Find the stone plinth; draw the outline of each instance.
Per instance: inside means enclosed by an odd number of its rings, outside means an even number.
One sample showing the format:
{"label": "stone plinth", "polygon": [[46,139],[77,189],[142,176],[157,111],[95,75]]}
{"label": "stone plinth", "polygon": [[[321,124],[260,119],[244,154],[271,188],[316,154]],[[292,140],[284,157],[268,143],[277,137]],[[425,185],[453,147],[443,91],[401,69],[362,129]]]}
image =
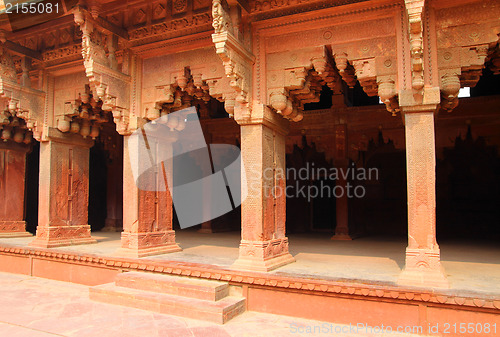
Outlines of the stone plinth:
{"label": "stone plinth", "polygon": [[0,208],[0,237],[13,237],[32,236],[26,230],[26,224],[24,220],[25,177],[26,161],[26,154],[29,149],[29,146],[21,145],[10,141],[8,142],[1,142],[0,147],[0,197],[2,201]]}
{"label": "stone plinth", "polygon": [[435,165],[434,111],[421,111],[407,112],[404,117],[405,124],[407,170],[408,216],[408,234],[409,242],[406,251],[406,262],[405,267],[399,278],[398,283],[403,285],[441,287],[448,287],[449,285],[440,261],[440,252],[436,239]]}
{"label": "stone plinth", "polygon": [[93,144],[92,139],[85,139],[75,134],[64,134],[56,129],[49,128],[45,137],[40,144],[40,168],[39,191],[39,221],[35,240],[29,245],[39,247],[54,247],[71,245],[93,243],[97,241],[91,237],[91,230],[88,224],[89,163],[89,149]]}

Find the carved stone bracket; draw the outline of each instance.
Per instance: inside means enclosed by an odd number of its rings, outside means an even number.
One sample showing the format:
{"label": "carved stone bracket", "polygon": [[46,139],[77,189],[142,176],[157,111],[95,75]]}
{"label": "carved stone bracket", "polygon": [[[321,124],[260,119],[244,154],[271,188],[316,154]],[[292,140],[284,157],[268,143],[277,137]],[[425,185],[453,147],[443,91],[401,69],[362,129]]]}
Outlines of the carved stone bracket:
{"label": "carved stone bracket", "polygon": [[358,80],[365,93],[369,96],[379,96],[381,100],[386,106],[387,110],[394,116],[400,111],[397,92],[397,62],[395,57],[387,56],[377,56],[369,58],[359,59],[352,59],[344,52],[340,51],[334,53],[335,62],[340,75],[347,85],[352,88]]}
{"label": "carved stone bracket", "polygon": [[[38,139],[41,137],[43,118],[43,112],[41,108],[44,106],[45,97],[45,93],[30,87],[29,77],[24,76],[20,84],[18,81],[15,66],[9,51],[2,42],[0,45],[0,105],[2,112],[0,113],[1,137],[4,141],[11,139],[19,143],[23,142],[30,143],[33,136]],[[23,68],[27,64],[23,61]]]}
{"label": "carved stone bracket", "polygon": [[101,124],[107,122],[109,119],[108,112],[102,110],[103,102],[94,98],[88,86],[86,86],[86,91],[74,100],[66,102],[64,110],[61,114],[55,116],[57,123],[57,128],[64,133],[69,132],[79,134],[85,138],[89,136],[93,139],[99,136]]}
{"label": "carved stone bracket", "polygon": [[[215,44],[217,54],[223,62],[225,73],[230,80],[230,85],[235,91],[234,99],[228,99],[225,104],[227,109],[234,110],[236,119],[248,119],[251,115],[251,102],[252,68],[255,58],[252,53],[248,51],[241,40],[236,37],[232,22],[238,19],[232,20],[227,6],[220,0],[213,0],[212,7],[213,25],[215,32],[212,36],[213,43]],[[239,17],[242,12],[233,11]],[[236,32],[236,36],[240,36],[239,32]]]}
{"label": "carved stone bracket", "polygon": [[458,104],[458,94],[461,87],[474,87],[479,80],[487,58],[489,49],[488,43],[480,45],[450,48],[439,50],[438,55],[438,59],[440,82],[441,95],[442,99],[441,106],[445,111],[452,111]]}
{"label": "carved stone bracket", "polygon": [[117,70],[118,66],[116,60],[115,52],[117,48],[118,38],[116,34],[111,33],[106,29],[98,24],[86,10],[78,6],[74,12],[74,21],[80,28],[82,32],[82,54],[84,61],[84,65],[91,89],[95,96],[95,100],[102,100],[102,104],[101,109],[105,111],[111,111],[119,133],[124,134],[130,134],[133,130],[129,124],[130,120],[130,89],[131,77]]}
{"label": "carved stone bracket", "polygon": [[[434,21],[437,45],[437,59],[439,82],[441,94],[441,108],[448,111],[453,110],[458,104],[458,94],[461,87],[474,87],[480,79],[485,66],[490,66],[494,72],[500,64],[498,59],[499,51],[498,47],[500,27],[499,15],[500,11],[496,4],[485,2],[473,7],[464,4],[462,9],[446,19],[441,20],[437,15],[437,8]],[[473,22],[469,21],[472,10],[481,19]],[[432,19],[432,9],[428,15]]]}
{"label": "carved stone bracket", "polygon": [[497,44],[494,50],[490,56],[489,56],[488,61],[490,64],[490,68],[496,76],[500,74],[500,44]]}
{"label": "carved stone bracket", "polygon": [[335,92],[340,90],[340,78],[339,74],[333,66],[333,59],[329,56],[325,47],[312,47],[288,52],[269,54],[267,60],[267,87],[268,99],[267,104],[286,118],[295,121],[300,121],[303,116],[303,104],[318,101],[323,85],[327,85]]}
{"label": "carved stone bracket", "polygon": [[187,66],[178,71],[167,69],[163,70],[165,77],[170,79],[160,84],[154,83],[154,86],[148,87],[145,91],[143,106],[144,112],[142,117],[146,120],[152,121],[171,112],[192,106],[199,105],[202,109],[206,109],[206,104],[213,98],[225,103],[225,111],[233,117],[234,111],[236,93],[231,87],[222,67],[206,60],[203,65],[194,63],[192,66]]}
{"label": "carved stone bracket", "polygon": [[411,52],[412,87],[412,88],[420,93],[424,86],[423,47],[423,29],[422,18],[425,0],[405,0],[405,6],[407,11],[409,24],[409,36]]}

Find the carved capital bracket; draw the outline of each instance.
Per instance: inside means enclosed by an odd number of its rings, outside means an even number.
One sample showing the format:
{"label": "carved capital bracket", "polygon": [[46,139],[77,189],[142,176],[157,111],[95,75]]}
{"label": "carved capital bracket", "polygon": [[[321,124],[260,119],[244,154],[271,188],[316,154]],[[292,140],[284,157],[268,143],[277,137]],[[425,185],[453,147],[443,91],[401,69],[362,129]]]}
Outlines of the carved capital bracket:
{"label": "carved capital bracket", "polygon": [[95,140],[99,135],[102,124],[108,121],[110,112],[102,110],[103,101],[94,99],[93,95],[88,86],[87,85],[84,93],[80,94],[78,98],[65,102],[64,110],[60,113],[55,115],[55,118],[58,130],[64,133],[72,133],[79,134],[84,138],[90,137]]}
{"label": "carved capital bracket", "polygon": [[[185,67],[182,71],[170,72],[171,77],[171,81],[154,87],[154,101],[145,103],[143,117],[150,122],[171,112],[195,105],[199,103],[203,104],[207,104],[212,97],[225,103],[226,110],[231,117],[234,112],[234,104],[235,94],[228,84],[224,73],[219,74],[208,69],[202,68],[198,68],[194,66],[192,71],[190,67]],[[172,119],[167,125],[178,130],[183,129],[184,121],[179,121],[179,128]],[[205,76],[208,72],[212,76]],[[208,66],[208,68],[216,69],[216,68]]]}
{"label": "carved capital bracket", "polygon": [[90,87],[95,96],[95,100],[102,100],[102,104],[101,109],[105,111],[111,111],[115,122],[117,126],[117,131],[121,134],[131,134],[136,126],[132,126],[130,122],[130,94],[131,76],[119,71],[115,55],[118,45],[118,38],[126,36],[113,31],[99,23],[98,16],[94,7],[92,14],[83,8],[78,6],[74,9],[74,20],[82,32],[82,53],[86,74],[89,80]]}
{"label": "carved capital bracket", "polygon": [[296,122],[302,120],[303,116],[303,105],[307,103],[315,102],[319,101],[321,91],[323,85],[328,85],[335,93],[341,91],[340,76],[333,65],[333,60],[325,47],[312,47],[291,51],[269,54],[267,57],[267,105],[286,118]]}
{"label": "carved capital bracket", "polygon": [[405,5],[408,17],[409,27],[409,35],[411,58],[412,88],[420,94],[421,94],[424,86],[424,73],[423,50],[423,26],[422,19],[425,1],[426,0],[405,0]]}
{"label": "carved capital bracket", "polygon": [[486,61],[493,53],[490,49],[489,44],[480,44],[480,45],[442,49],[438,51],[438,61],[441,95],[442,99],[441,106],[444,110],[451,112],[458,104],[458,95],[461,87],[474,87],[479,80]]}
{"label": "carved capital bracket", "polygon": [[397,86],[397,59],[393,56],[377,56],[361,59],[350,59],[348,54],[342,51],[334,52],[335,63],[340,75],[347,85],[351,88],[359,81],[360,85],[368,96],[379,96],[381,100],[386,106],[387,110],[394,116],[400,111],[398,99]]}
{"label": "carved capital bracket", "polygon": [[230,85],[235,93],[234,98],[229,96],[225,103],[226,109],[234,110],[234,115],[236,120],[245,120],[251,118],[251,106],[252,68],[255,61],[255,57],[245,46],[240,36],[238,23],[240,22],[241,12],[235,3],[231,8],[222,0],[213,0],[212,7],[213,26],[215,31],[212,35],[212,40],[215,45],[217,54],[221,59],[223,63],[226,76],[230,79]]}
{"label": "carved capital bracket", "polygon": [[12,140],[19,143],[23,142],[30,143],[32,138],[40,139],[43,127],[43,107],[45,103],[45,92],[31,88],[28,74],[30,61],[27,57],[23,58],[21,66],[23,71],[19,83],[15,66],[11,56],[11,52],[8,47],[10,45],[2,42],[0,44],[0,106],[1,110],[0,115],[1,138],[5,141]]}

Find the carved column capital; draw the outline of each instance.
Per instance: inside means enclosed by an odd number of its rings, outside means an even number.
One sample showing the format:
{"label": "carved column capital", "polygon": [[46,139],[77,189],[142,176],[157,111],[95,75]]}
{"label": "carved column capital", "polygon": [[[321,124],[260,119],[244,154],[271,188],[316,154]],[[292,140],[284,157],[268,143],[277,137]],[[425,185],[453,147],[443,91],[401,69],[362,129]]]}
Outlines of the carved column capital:
{"label": "carved column capital", "polygon": [[123,134],[129,134],[134,130],[129,130],[130,117],[130,91],[131,77],[117,70],[117,66],[115,54],[118,42],[118,37],[101,26],[96,20],[98,17],[97,8],[93,8],[91,13],[79,6],[74,9],[74,20],[82,32],[82,55],[86,72],[92,92],[96,95],[96,99],[102,100],[102,110],[112,112],[114,120],[117,125],[117,131]]}
{"label": "carved column capital", "polygon": [[[226,76],[230,79],[230,85],[235,93],[234,97],[227,96],[226,107],[230,110],[234,109],[234,113],[241,119],[247,119],[251,117],[251,103],[252,69],[255,59],[252,53],[248,51],[240,37],[239,27],[236,32],[233,28],[233,22],[238,23],[241,17],[241,11],[237,10],[231,11],[222,0],[213,0],[212,5],[213,26],[215,31],[212,35],[212,40],[215,45],[217,54],[221,59],[223,63]],[[233,15],[231,19],[230,10]]]}

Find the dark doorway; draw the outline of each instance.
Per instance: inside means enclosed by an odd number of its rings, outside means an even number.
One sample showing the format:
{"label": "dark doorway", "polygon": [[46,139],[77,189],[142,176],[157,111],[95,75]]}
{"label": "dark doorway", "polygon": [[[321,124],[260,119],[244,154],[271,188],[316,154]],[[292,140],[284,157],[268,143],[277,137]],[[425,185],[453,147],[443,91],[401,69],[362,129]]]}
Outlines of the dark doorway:
{"label": "dark doorway", "polygon": [[26,230],[35,235],[38,222],[38,210],[39,188],[39,176],[40,154],[40,142],[33,140],[32,150],[28,153],[26,161],[25,197],[25,212]]}

